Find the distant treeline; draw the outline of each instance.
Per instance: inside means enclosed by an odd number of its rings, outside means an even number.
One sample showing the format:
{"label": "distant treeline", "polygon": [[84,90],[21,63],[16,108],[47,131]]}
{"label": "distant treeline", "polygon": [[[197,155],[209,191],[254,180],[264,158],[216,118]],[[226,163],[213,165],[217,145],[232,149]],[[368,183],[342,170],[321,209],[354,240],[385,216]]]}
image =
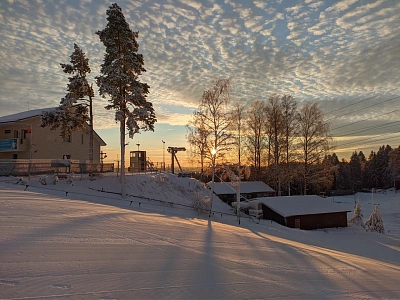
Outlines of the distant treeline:
{"label": "distant treeline", "polygon": [[[361,191],[371,191],[371,189],[386,189],[394,186],[396,178],[400,179],[400,146],[394,149],[389,145],[381,146],[377,152],[371,151],[367,158],[362,151],[353,153],[348,161],[344,159],[340,161],[335,153],[331,155],[326,155],[321,162],[312,166],[310,178],[306,193],[309,194],[341,195],[350,194]],[[262,167],[260,172],[253,167],[246,167],[248,170],[242,174],[242,180],[260,180],[265,182],[273,188],[274,188],[277,195],[280,188],[281,195],[289,195],[288,183],[285,176],[282,176],[282,181],[278,182],[274,180],[276,172],[274,164],[268,167]],[[290,180],[290,195],[304,194],[301,171],[302,167],[302,163],[298,162],[293,162],[289,164],[291,177]],[[226,171],[227,167],[220,165],[216,167],[216,181],[230,181],[229,177]],[[196,177],[206,182],[212,179],[209,170],[201,177],[199,173]],[[281,170],[287,169],[283,166]],[[231,166],[232,170],[236,167]]]}

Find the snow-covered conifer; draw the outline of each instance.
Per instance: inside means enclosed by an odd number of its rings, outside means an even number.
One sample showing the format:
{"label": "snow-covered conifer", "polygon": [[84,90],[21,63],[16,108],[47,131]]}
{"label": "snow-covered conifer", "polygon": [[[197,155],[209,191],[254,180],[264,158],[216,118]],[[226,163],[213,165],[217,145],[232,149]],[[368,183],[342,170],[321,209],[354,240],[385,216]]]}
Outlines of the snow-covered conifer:
{"label": "snow-covered conifer", "polygon": [[68,174],[67,183],[73,186],[74,184],[73,177],[74,173],[70,173]]}
{"label": "snow-covered conifer", "polygon": [[49,127],[54,130],[55,129],[60,128],[62,137],[65,138],[71,135],[72,131],[85,129],[87,121],[90,129],[89,148],[89,160],[93,160],[93,124],[92,99],[94,95],[92,87],[89,84],[87,80],[87,74],[91,72],[89,65],[89,60],[77,44],[74,44],[74,51],[70,57],[71,64],[60,64],[64,72],[71,75],[68,79],[67,92],[66,96],[62,98],[58,109],[54,112],[44,112],[41,119],[41,127]]}
{"label": "snow-covered conifer", "polygon": [[365,228],[366,226],[367,231],[371,231],[371,232],[375,231],[380,233],[384,233],[384,226],[383,221],[380,215],[378,206],[375,206],[375,207],[371,214],[369,218],[365,223]]}
{"label": "snow-covered conifer", "polygon": [[195,192],[193,195],[193,206],[194,210],[198,212],[199,216],[201,214],[209,213],[208,212],[210,209],[211,202],[209,196],[205,196],[200,192]]}
{"label": "snow-covered conifer", "polygon": [[17,183],[18,184],[25,185],[29,182],[27,180],[22,177],[19,177]]}
{"label": "snow-covered conifer", "polygon": [[121,193],[124,198],[125,194],[124,179],[125,171],[125,130],[127,127],[130,139],[141,130],[149,130],[154,131],[154,124],[156,121],[155,113],[151,102],[148,102],[146,98],[149,93],[149,86],[145,83],[139,82],[139,76],[145,71],[144,64],[143,55],[138,53],[139,44],[137,43],[138,33],[131,30],[128,23],[127,23],[120,7],[114,2],[106,12],[107,16],[107,24],[104,30],[96,32],[105,47],[106,52],[104,56],[104,62],[101,66],[101,75],[96,77],[100,95],[104,97],[109,97],[109,103],[105,108],[108,110],[115,110],[115,120],[120,122],[121,171]]}
{"label": "snow-covered conifer", "polygon": [[361,206],[359,202],[360,201],[358,201],[355,208],[353,217],[350,218],[349,223],[353,223],[357,225],[362,225],[360,226],[364,227],[363,215],[362,213]]}
{"label": "snow-covered conifer", "polygon": [[39,178],[39,182],[43,185],[47,185],[47,176],[45,175],[41,175]]}

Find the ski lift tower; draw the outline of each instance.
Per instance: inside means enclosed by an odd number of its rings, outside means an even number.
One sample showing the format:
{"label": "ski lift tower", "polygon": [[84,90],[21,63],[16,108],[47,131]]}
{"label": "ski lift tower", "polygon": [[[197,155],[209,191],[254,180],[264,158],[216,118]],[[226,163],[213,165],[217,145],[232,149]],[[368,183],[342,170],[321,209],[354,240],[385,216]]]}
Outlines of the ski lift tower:
{"label": "ski lift tower", "polygon": [[177,157],[176,154],[179,151],[186,151],[186,148],[184,147],[169,147],[168,146],[167,151],[172,154],[171,155],[172,160],[171,161],[171,171],[173,175],[174,173],[174,161],[176,160],[177,163],[179,167],[181,173],[182,171],[182,169]]}

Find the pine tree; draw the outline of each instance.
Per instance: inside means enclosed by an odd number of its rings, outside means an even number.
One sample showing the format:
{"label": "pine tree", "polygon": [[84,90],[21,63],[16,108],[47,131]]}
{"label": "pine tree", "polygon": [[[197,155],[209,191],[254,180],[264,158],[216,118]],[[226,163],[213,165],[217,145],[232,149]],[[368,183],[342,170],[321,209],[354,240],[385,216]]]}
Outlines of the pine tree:
{"label": "pine tree", "polygon": [[380,233],[384,233],[384,228],[383,221],[380,215],[378,206],[375,206],[375,207],[371,214],[369,218],[365,223],[365,228],[366,226],[367,231],[371,231],[371,232],[375,231]]}
{"label": "pine tree", "polygon": [[362,225],[360,226],[364,227],[363,215],[362,213],[361,206],[359,202],[360,201],[358,201],[355,208],[353,217],[347,222],[352,223],[354,223],[356,225]]}
{"label": "pine tree", "polygon": [[72,134],[72,131],[85,129],[88,121],[89,123],[90,132],[89,155],[89,160],[93,161],[93,119],[92,106],[93,90],[87,80],[87,74],[91,72],[89,65],[89,60],[77,44],[74,44],[74,51],[70,57],[71,64],[60,64],[64,72],[72,76],[68,78],[69,82],[67,86],[67,95],[61,99],[60,105],[56,111],[43,113],[41,120],[41,127],[46,127],[48,126],[53,130],[60,128],[62,137],[66,138]]}
{"label": "pine tree", "polygon": [[101,66],[101,75],[96,78],[100,95],[104,97],[109,96],[109,103],[105,108],[109,110],[115,109],[115,120],[120,122],[121,171],[121,189],[122,197],[125,197],[124,175],[125,173],[125,130],[128,129],[129,137],[133,138],[135,134],[140,132],[140,130],[149,130],[154,131],[154,123],[157,122],[152,104],[146,100],[150,86],[139,81],[139,76],[145,71],[143,55],[138,53],[139,45],[136,40],[139,33],[132,31],[127,23],[120,7],[114,2],[106,12],[107,16],[107,24],[104,30],[96,32],[106,48],[106,52],[104,56],[104,62]]}
{"label": "pine tree", "polygon": [[357,151],[354,151],[350,159],[349,166],[350,184],[353,191],[360,191],[362,186],[362,167]]}

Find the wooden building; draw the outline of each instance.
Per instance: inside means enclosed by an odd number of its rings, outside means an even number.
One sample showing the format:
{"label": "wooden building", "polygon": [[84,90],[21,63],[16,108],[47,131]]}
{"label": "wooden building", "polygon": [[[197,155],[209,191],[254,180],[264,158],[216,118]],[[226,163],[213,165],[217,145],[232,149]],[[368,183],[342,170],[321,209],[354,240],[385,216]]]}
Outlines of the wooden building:
{"label": "wooden building", "polygon": [[[240,181],[240,194],[242,200],[247,200],[260,197],[269,197],[275,195],[275,191],[268,185],[261,181]],[[237,193],[237,186],[235,186],[230,182],[214,182],[214,193],[223,201],[230,205],[232,202],[236,201]],[[211,181],[206,184],[211,188]]]}
{"label": "wooden building", "polygon": [[269,197],[258,198],[262,205],[263,215],[263,219],[272,220],[282,225],[293,228],[297,228],[309,230],[314,229],[340,227],[347,227],[347,212],[351,211],[330,200],[314,195],[308,195],[306,196]]}
{"label": "wooden building", "polygon": [[[69,138],[63,139],[60,135],[60,130],[52,130],[48,127],[40,127],[41,121],[41,116],[44,111],[55,111],[57,108],[49,108],[45,109],[38,109],[0,117],[0,159],[66,159],[84,161],[89,160],[89,126],[84,131],[73,131]],[[96,132],[94,132],[93,149],[93,162],[100,163],[100,152],[101,147],[107,145]]]}
{"label": "wooden building", "polygon": [[146,169],[146,151],[131,151],[130,154],[130,165],[128,169],[129,172],[136,172],[145,171]]}

